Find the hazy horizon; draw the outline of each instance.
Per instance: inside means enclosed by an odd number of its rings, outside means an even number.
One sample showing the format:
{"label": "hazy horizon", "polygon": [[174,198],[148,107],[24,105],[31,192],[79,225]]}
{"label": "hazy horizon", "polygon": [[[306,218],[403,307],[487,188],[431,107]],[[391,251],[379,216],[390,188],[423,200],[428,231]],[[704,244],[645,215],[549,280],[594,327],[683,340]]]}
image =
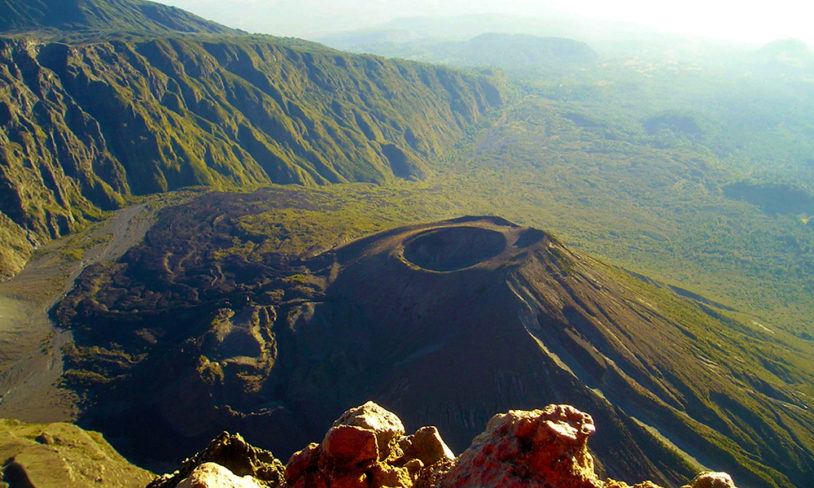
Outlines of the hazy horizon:
{"label": "hazy horizon", "polygon": [[795,38],[814,46],[814,34],[808,24],[814,10],[813,6],[790,0],[778,0],[774,2],[749,2],[688,0],[681,3],[653,2],[638,0],[621,0],[611,3],[594,0],[508,0],[499,5],[486,0],[449,0],[442,2],[431,0],[388,0],[373,2],[366,0],[346,0],[342,2],[328,2],[324,0],[157,0],[162,3],[179,7],[206,18],[247,31],[314,39],[339,32],[373,28],[395,19],[407,17],[433,17],[478,14],[518,15],[528,18],[558,16],[600,21],[629,23],[671,34],[676,34],[757,44],[779,39]]}

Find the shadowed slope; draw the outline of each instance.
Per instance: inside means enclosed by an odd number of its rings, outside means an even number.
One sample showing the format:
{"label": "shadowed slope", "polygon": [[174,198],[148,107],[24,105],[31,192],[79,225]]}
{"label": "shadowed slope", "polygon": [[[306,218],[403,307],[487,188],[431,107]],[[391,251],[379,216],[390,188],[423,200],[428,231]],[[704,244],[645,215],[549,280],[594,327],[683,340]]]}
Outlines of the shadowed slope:
{"label": "shadowed slope", "polygon": [[[186,240],[182,226],[210,196],[194,204],[169,211],[141,245],[111,268],[89,270],[56,313],[61,323],[75,330],[76,349],[68,354],[67,382],[94,402],[85,405],[85,421],[111,438],[128,437],[134,456],[185,454],[191,445],[224,429],[245,431],[248,439],[283,455],[318,436],[332,418],[349,406],[372,398],[398,412],[408,425],[437,424],[454,449],[462,449],[494,411],[566,402],[591,412],[608,437],[594,446],[611,477],[650,478],[670,485],[688,477],[701,464],[732,472],[748,486],[799,486],[811,468],[814,423],[806,402],[769,364],[798,361],[803,352],[772,336],[757,336],[709,308],[573,252],[542,231],[523,228],[497,218],[468,218],[398,229],[371,236],[307,260],[272,253],[253,263],[237,255],[207,258],[213,244],[238,231],[232,218],[204,219],[192,240]],[[151,425],[177,435],[172,445],[156,446],[129,425]],[[243,203],[231,209],[227,199],[216,205],[220,212],[245,212]],[[405,250],[427,238],[424,246],[419,258]],[[462,244],[494,242],[485,248]],[[444,263],[442,272],[424,267]],[[111,404],[130,406],[112,411]]]}

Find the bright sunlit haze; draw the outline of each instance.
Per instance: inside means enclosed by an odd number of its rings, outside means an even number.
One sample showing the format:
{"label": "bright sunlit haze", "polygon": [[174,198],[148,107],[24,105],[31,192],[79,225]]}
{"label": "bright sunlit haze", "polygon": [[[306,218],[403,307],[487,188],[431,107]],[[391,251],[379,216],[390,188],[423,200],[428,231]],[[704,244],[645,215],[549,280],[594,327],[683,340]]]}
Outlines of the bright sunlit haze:
{"label": "bright sunlit haze", "polygon": [[485,0],[450,0],[446,1],[424,0],[386,0],[382,1],[352,0],[337,2],[322,0],[162,0],[161,3],[177,6],[228,25],[250,31],[285,36],[315,38],[337,32],[371,28],[397,18],[420,16],[450,16],[488,13],[528,17],[573,16],[596,20],[637,24],[670,33],[762,44],[776,39],[795,38],[813,44],[814,38],[809,23],[814,11],[812,4],[791,0],[780,0],[775,2],[690,0],[682,2],[659,2],[636,0],[609,2],[594,0],[555,0],[549,1],[511,0],[499,3]]}

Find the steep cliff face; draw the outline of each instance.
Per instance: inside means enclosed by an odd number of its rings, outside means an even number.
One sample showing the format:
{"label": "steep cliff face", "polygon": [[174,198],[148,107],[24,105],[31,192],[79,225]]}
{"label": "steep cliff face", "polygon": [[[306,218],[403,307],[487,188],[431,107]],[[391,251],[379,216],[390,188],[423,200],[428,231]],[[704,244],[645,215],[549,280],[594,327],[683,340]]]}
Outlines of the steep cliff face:
{"label": "steep cliff face", "polygon": [[[517,226],[497,218],[469,218],[392,230],[307,259],[273,253],[252,259],[222,250],[241,229],[234,216],[264,198],[261,192],[254,196],[212,195],[165,213],[162,221],[148,233],[145,244],[130,251],[119,263],[85,272],[76,290],[55,310],[61,324],[74,330],[76,346],[68,355],[66,382],[88,399],[84,418],[95,428],[128,440],[133,456],[178,455],[222,428],[246,433],[248,439],[281,454],[289,453],[323,431],[332,418],[349,406],[371,398],[396,410],[409,425],[437,425],[453,449],[462,450],[495,410],[532,409],[547,403],[568,403],[589,412],[609,435],[593,444],[604,464],[596,470],[623,479],[642,477],[673,485],[702,465],[728,470],[753,486],[796,486],[811,468],[814,422],[805,398],[766,365],[800,362],[791,344],[775,350],[776,338],[751,335],[704,304],[688,300],[572,251],[542,231]],[[174,433],[175,442],[155,446],[134,424]],[[186,231],[184,221],[202,222],[192,231]],[[207,208],[217,208],[217,217],[203,218]]]}
{"label": "steep cliff face", "polygon": [[[36,242],[68,233],[104,210],[119,207],[127,198],[190,186],[235,187],[269,183],[321,184],[351,181],[385,182],[397,179],[421,179],[428,170],[427,162],[442,153],[490,108],[502,103],[499,90],[488,81],[446,69],[367,56],[353,56],[312,45],[293,47],[291,43],[264,37],[232,36],[223,38],[175,37],[129,40],[108,38],[95,42],[67,44],[20,38],[0,38],[0,212],[4,230],[9,233],[32,232],[27,240],[18,240],[22,258]],[[0,273],[6,276],[19,268],[13,259],[0,264]]]}

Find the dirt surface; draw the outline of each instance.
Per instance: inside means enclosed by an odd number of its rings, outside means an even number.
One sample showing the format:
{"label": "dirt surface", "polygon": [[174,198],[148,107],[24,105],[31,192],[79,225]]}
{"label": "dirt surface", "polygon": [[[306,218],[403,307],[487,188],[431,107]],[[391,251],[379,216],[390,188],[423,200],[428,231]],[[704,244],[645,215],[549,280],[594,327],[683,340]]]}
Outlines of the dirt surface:
{"label": "dirt surface", "polygon": [[440,272],[455,271],[470,267],[495,256],[504,251],[507,245],[506,238],[503,233],[492,230],[467,226],[447,227],[423,232],[409,239],[404,245],[403,256],[410,262],[422,268]]}
{"label": "dirt surface", "polygon": [[0,487],[54,487],[93,488],[103,486],[107,488],[142,488],[153,478],[153,474],[131,464],[114,450],[98,433],[86,431],[74,425],[65,423],[33,424],[12,420],[0,419],[0,458],[5,462],[0,468]]}
{"label": "dirt surface", "polygon": [[139,204],[122,209],[111,218],[95,225],[84,232],[55,241],[39,250],[22,271],[11,280],[0,283],[0,417],[18,419],[30,422],[72,421],[76,416],[75,395],[57,387],[57,382],[63,371],[61,348],[72,338],[70,332],[54,328],[47,312],[73,287],[74,280],[89,265],[118,258],[128,249],[140,241],[153,221],[152,216],[160,206],[153,202]]}

